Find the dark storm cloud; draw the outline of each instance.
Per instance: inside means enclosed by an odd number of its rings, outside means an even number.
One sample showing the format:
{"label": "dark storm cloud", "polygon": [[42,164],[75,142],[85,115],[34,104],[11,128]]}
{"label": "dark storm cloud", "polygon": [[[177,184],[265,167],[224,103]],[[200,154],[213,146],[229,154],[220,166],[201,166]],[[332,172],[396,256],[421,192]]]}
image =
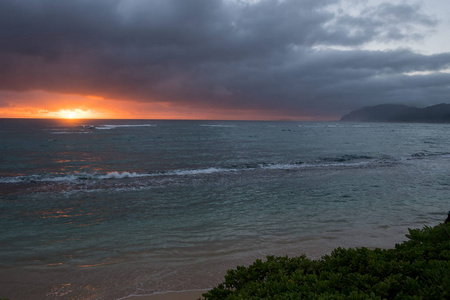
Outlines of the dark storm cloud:
{"label": "dark storm cloud", "polygon": [[250,4],[238,1],[194,0],[112,1],[2,0],[0,4],[0,89],[18,91],[41,90],[62,93],[96,95],[116,99],[147,102],[166,102],[193,107],[259,109],[302,115],[336,116],[361,106],[389,102],[425,105],[448,101],[450,75],[445,73],[423,76],[409,76],[402,73],[421,71],[436,71],[450,67],[450,53],[428,56],[418,54],[408,50],[376,51],[353,50],[349,51],[325,50],[324,46],[362,46],[369,42],[419,39],[426,28],[431,30],[436,23],[433,18],[420,13],[420,7],[406,4],[396,5],[387,3],[367,8],[355,16],[342,11],[333,11],[327,6],[338,2],[333,0],[284,1],[266,0]]}

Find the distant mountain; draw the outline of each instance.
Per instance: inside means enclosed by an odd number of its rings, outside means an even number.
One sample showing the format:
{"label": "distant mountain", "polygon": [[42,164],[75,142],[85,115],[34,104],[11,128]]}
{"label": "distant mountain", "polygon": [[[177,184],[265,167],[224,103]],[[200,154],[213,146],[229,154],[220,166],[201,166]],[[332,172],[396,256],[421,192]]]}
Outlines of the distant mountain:
{"label": "distant mountain", "polygon": [[450,104],[440,104],[431,106],[424,108],[418,108],[394,104],[383,104],[378,106],[365,107],[361,109],[353,111],[345,115],[341,119],[341,121],[368,122],[408,122],[431,123],[450,123]]}

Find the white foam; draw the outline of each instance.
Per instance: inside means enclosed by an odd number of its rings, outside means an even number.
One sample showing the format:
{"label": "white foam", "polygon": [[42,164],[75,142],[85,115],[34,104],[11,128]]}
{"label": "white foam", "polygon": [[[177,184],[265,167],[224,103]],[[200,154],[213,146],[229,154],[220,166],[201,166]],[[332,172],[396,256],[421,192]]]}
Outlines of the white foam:
{"label": "white foam", "polygon": [[193,175],[210,174],[224,172],[239,171],[236,169],[208,168],[206,169],[178,170],[169,171],[167,172],[151,173],[123,172],[114,171],[103,174],[76,173],[59,176],[50,174],[40,175],[33,174],[33,175],[6,177],[0,177],[0,183],[14,183],[47,182],[75,182],[85,180],[107,180],[114,179],[135,178],[146,177],[169,176],[180,176]]}
{"label": "white foam", "polygon": [[33,175],[6,177],[0,177],[0,183],[55,182],[77,182],[85,180],[105,180],[131,178],[153,177],[174,176],[190,176],[232,172],[249,171],[258,169],[277,170],[295,170],[309,168],[349,168],[361,167],[381,162],[377,160],[368,160],[370,161],[346,162],[332,162],[328,163],[324,162],[310,163],[268,163],[258,164],[253,167],[241,168],[219,168],[213,167],[202,169],[196,169],[174,170],[162,172],[148,173],[129,172],[127,171],[122,172],[114,171],[105,174],[87,173],[77,173],[62,175],[49,174],[39,175]]}
{"label": "white foam", "polygon": [[373,126],[369,125],[353,124],[349,127],[356,128],[370,128]]}
{"label": "white foam", "polygon": [[266,164],[259,165],[260,167],[264,169],[283,170],[289,170],[303,168],[305,167],[305,164],[291,164],[273,163],[275,164],[270,164],[264,165]]}
{"label": "white foam", "polygon": [[91,174],[87,173],[77,173],[64,175],[60,176],[48,174],[42,175],[35,175],[7,177],[0,178],[0,183],[15,183],[38,182],[73,182],[83,180],[107,179],[122,178],[137,177],[150,176],[147,174],[142,174],[126,172],[118,173],[120,172],[110,172],[104,175]]}
{"label": "white foam", "polygon": [[[325,167],[323,168],[330,167],[334,168],[339,167],[359,167],[368,165],[372,163],[374,163],[374,161],[363,161],[359,162],[350,162],[352,163],[346,162],[327,163],[320,163],[315,166],[320,167]],[[310,166],[309,164],[308,166]],[[311,166],[313,166],[312,164]]]}
{"label": "white foam", "polygon": [[17,176],[19,177],[1,177],[0,179],[0,183],[19,183],[24,181],[20,178],[22,176]]}
{"label": "white foam", "polygon": [[104,130],[109,130],[117,128],[121,128],[136,127],[154,127],[158,125],[156,124],[132,124],[114,125],[108,125],[107,124],[103,125],[95,126],[95,129]]}
{"label": "white foam", "polygon": [[298,125],[297,126],[297,127],[304,128],[325,128],[329,126],[326,124],[300,124]]}
{"label": "white foam", "polygon": [[193,175],[210,174],[224,172],[231,172],[238,171],[238,169],[232,169],[216,168],[210,167],[212,168],[203,169],[183,170],[178,170],[170,171],[166,173],[163,174],[165,175]]}
{"label": "white foam", "polygon": [[201,124],[198,126],[207,127],[236,127],[236,125],[229,125],[213,124]]}
{"label": "white foam", "polygon": [[141,174],[134,172],[130,173],[130,172],[121,172],[113,171],[115,172],[110,172],[105,175],[98,177],[100,179],[114,179],[127,178],[131,178],[142,177],[151,176],[151,174]]}
{"label": "white foam", "polygon": [[78,179],[79,178],[75,175],[69,175],[54,177],[52,177],[48,175],[29,175],[25,176],[3,177],[0,178],[0,183],[14,183],[35,182],[52,182],[73,181]]}
{"label": "white foam", "polygon": [[67,182],[74,181],[82,179],[83,180],[88,180],[93,178],[93,175],[89,174],[71,174],[69,175],[62,176],[56,177],[44,177],[39,180],[35,180],[37,181],[41,181],[60,182]]}
{"label": "white foam", "polygon": [[365,124],[358,124],[340,123],[336,123],[332,124],[300,124],[296,126],[302,128],[372,128],[373,126]]}
{"label": "white foam", "polygon": [[[90,133],[90,131],[87,131],[82,128],[76,129],[78,130],[73,130],[70,128],[55,128],[51,129],[45,130],[50,132],[50,134],[83,134]],[[82,130],[79,130],[80,129]]]}
{"label": "white foam", "polygon": [[[378,163],[374,159],[369,161],[347,162],[335,162],[325,163],[321,162],[315,163],[279,163],[263,164],[259,164],[258,167],[262,169],[275,170],[294,170],[312,168],[350,168],[366,166],[371,164]],[[255,169],[254,167],[249,169]]]}

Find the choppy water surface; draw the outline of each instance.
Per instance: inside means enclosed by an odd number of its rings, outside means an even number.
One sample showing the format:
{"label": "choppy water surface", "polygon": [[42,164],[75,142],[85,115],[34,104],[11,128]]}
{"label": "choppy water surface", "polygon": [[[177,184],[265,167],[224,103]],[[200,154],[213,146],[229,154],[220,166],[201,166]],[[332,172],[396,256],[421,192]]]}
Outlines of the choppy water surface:
{"label": "choppy water surface", "polygon": [[115,120],[64,121],[46,120],[0,120],[0,295],[16,299],[87,299],[115,299],[129,295],[164,291],[208,288],[218,283],[226,270],[268,255],[298,255],[304,253],[315,259],[339,246],[391,247],[404,239],[406,228],[441,223],[449,209],[450,171],[450,126],[441,124],[331,123]]}

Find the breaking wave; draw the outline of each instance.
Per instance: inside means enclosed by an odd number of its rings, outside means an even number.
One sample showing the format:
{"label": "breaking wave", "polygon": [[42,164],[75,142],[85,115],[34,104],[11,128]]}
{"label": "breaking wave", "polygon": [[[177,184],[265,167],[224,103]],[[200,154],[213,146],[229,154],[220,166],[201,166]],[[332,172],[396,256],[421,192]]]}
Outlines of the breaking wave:
{"label": "breaking wave", "polygon": [[375,157],[367,155],[345,155],[333,157],[328,157],[307,161],[275,162],[249,162],[219,167],[211,167],[195,169],[178,169],[162,171],[157,170],[149,172],[121,171],[113,171],[105,173],[82,173],[60,174],[38,174],[0,177],[0,183],[4,184],[49,182],[58,183],[78,183],[100,181],[140,178],[150,177],[157,178],[168,177],[166,178],[196,176],[243,172],[260,170],[310,170],[362,168],[387,166],[399,163],[406,160],[421,160],[425,158],[430,158],[439,157],[446,158],[450,157],[450,153],[432,154],[419,152],[411,155],[407,157],[397,158],[387,156]]}
{"label": "breaking wave", "polygon": [[201,124],[198,126],[205,127],[222,127],[229,128],[236,127],[236,125],[230,125],[214,124]]}
{"label": "breaking wave", "polygon": [[123,125],[101,125],[95,126],[91,129],[108,130],[119,128],[138,127],[154,127],[158,125],[156,124],[125,124]]}
{"label": "breaking wave", "polygon": [[306,124],[301,124],[297,125],[297,127],[302,128],[371,128],[380,126],[381,127],[383,125],[375,124],[362,124],[356,123],[358,124],[350,123],[304,123]]}
{"label": "breaking wave", "polygon": [[73,174],[59,175],[48,174],[38,175],[37,174],[22,176],[4,177],[0,177],[0,183],[13,183],[36,182],[70,182],[92,180],[120,179],[125,178],[133,178],[151,176],[155,176],[150,174],[141,174],[134,172],[119,172],[115,171],[113,172],[109,172],[105,174],[77,173]]}
{"label": "breaking wave", "polygon": [[113,171],[101,174],[97,173],[82,173],[60,174],[37,174],[4,177],[0,177],[0,183],[23,183],[46,182],[63,183],[93,181],[111,180],[132,178],[157,177],[195,176],[248,171],[255,170],[291,170],[333,168],[355,168],[365,166],[372,164],[379,164],[380,160],[369,158],[363,159],[359,156],[356,158],[346,158],[324,159],[311,162],[296,161],[287,163],[279,162],[265,162],[245,163],[238,165],[232,165],[224,167],[214,167],[195,169],[180,169],[165,171],[146,172],[118,171]]}

